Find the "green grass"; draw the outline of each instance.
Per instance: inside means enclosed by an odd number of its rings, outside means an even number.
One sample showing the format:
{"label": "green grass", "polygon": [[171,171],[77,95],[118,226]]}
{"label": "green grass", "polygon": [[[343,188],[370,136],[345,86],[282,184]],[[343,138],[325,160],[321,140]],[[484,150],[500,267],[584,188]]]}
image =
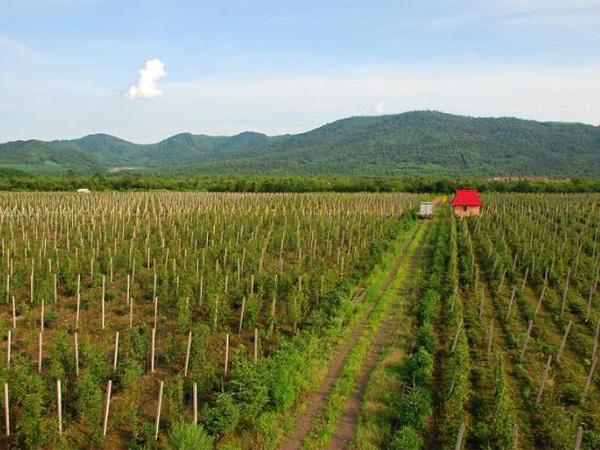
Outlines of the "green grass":
{"label": "green grass", "polygon": [[[308,450],[323,448],[330,440],[335,430],[336,424],[343,412],[346,400],[356,387],[356,379],[369,348],[381,323],[386,316],[387,311],[397,298],[397,290],[404,280],[408,271],[411,258],[425,231],[426,227],[422,225],[397,272],[396,276],[384,294],[367,320],[367,324],[363,333],[357,344],[350,352],[328,398],[323,415],[317,419],[312,431],[303,443],[303,449]],[[378,290],[368,289],[366,298],[371,302],[376,300]],[[397,258],[397,253],[393,256]]]}
{"label": "green grass", "polygon": [[398,255],[401,249],[415,232],[416,220],[410,220],[407,226],[398,235],[377,266],[372,270],[364,283],[365,289],[365,299],[355,304],[348,321],[344,323],[340,320],[338,326],[329,328],[321,335],[313,338],[318,342],[319,351],[305,355],[305,366],[303,382],[298,399],[291,410],[281,415],[276,415],[266,418],[261,429],[247,430],[236,436],[231,436],[220,442],[218,448],[227,449],[233,449],[250,448],[247,443],[254,443],[264,449],[276,449],[286,435],[292,432],[297,418],[305,409],[312,393],[317,390],[327,373],[329,365],[334,356],[339,345],[346,340],[356,324],[361,318],[371,303],[377,299],[377,295],[386,280],[393,265],[397,260]]}

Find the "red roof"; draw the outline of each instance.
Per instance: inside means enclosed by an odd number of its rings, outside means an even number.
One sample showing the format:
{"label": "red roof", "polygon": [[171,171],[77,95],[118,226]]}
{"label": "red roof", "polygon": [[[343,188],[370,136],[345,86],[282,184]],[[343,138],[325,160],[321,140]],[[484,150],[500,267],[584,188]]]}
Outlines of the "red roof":
{"label": "red roof", "polygon": [[481,206],[483,203],[479,198],[477,190],[457,190],[454,198],[451,204],[453,206]]}

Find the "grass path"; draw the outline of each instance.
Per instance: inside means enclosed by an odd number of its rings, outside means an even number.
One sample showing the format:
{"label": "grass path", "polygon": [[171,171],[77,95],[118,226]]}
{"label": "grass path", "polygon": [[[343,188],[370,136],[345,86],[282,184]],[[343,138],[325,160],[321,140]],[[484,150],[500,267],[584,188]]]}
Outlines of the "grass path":
{"label": "grass path", "polygon": [[355,348],[367,324],[367,320],[393,281],[399,269],[422,226],[418,225],[411,237],[402,248],[398,257],[389,271],[388,276],[382,285],[376,299],[366,310],[349,335],[346,341],[341,345],[329,367],[327,373],[318,388],[311,396],[307,402],[306,408],[297,418],[292,432],[278,449],[281,450],[299,450],[313,428],[312,424],[324,407],[328,396],[334,387],[334,383],[338,377],[351,350]]}
{"label": "grass path", "polygon": [[380,360],[383,348],[391,343],[394,338],[396,329],[402,326],[401,319],[405,312],[406,300],[410,293],[417,263],[421,258],[423,240],[428,231],[430,222],[428,222],[426,231],[420,238],[416,248],[410,258],[409,268],[402,280],[402,286],[395,295],[395,299],[382,325],[380,325],[369,347],[356,381],[356,386],[346,401],[342,415],[336,426],[334,433],[327,448],[331,450],[343,450],[348,448],[356,433],[362,405],[368,382],[376,366]]}

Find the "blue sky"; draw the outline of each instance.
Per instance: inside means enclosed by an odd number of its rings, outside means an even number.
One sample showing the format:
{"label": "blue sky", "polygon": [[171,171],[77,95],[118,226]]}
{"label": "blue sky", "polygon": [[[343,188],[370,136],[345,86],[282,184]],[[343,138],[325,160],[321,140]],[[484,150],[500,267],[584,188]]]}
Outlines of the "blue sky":
{"label": "blue sky", "polygon": [[[101,131],[139,142],[153,142],[182,131],[212,134],[232,134],[249,129],[274,134],[304,131],[339,118],[355,115],[396,113],[416,109],[432,109],[477,116],[514,116],[544,120],[576,121],[600,124],[600,0],[343,0],[263,1],[103,0],[0,0],[0,141],[33,138],[49,139],[70,138]],[[146,79],[140,83],[139,71],[153,59],[157,60]]]}

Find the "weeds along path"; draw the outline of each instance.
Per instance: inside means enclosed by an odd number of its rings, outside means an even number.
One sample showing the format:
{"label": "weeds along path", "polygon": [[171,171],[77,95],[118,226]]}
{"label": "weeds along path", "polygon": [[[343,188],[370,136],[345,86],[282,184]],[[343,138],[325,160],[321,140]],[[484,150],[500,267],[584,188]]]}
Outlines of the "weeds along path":
{"label": "weeds along path", "polygon": [[390,313],[386,317],[384,321],[379,327],[368,350],[356,380],[356,386],[346,401],[342,415],[338,422],[330,442],[327,448],[331,450],[344,450],[349,448],[350,443],[356,434],[362,403],[366,390],[368,382],[375,368],[380,360],[383,348],[391,343],[395,336],[394,329],[401,325],[400,319],[406,312],[404,305],[411,291],[416,268],[422,258],[423,244],[431,223],[428,220],[425,232],[422,236],[414,252],[411,256],[408,270],[396,295],[393,303],[389,309]]}
{"label": "weeds along path", "polygon": [[421,222],[403,247],[397,259],[391,268],[387,278],[382,285],[375,301],[369,306],[360,319],[355,325],[348,338],[340,347],[330,365],[327,373],[319,387],[312,395],[307,402],[306,409],[298,416],[292,433],[279,448],[279,450],[298,450],[302,447],[303,442],[310,432],[312,428],[312,423],[322,409],[325,403],[327,396],[332,389],[333,385],[339,374],[349,353],[356,345],[362,334],[369,316],[383,295],[390,286],[407,254],[423,225]]}

